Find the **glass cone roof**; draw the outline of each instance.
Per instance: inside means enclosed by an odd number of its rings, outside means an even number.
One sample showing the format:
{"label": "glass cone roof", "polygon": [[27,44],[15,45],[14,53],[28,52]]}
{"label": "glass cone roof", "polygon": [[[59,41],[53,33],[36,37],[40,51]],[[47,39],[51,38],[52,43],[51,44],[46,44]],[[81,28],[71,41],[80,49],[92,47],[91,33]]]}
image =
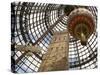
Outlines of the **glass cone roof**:
{"label": "glass cone roof", "polygon": [[[11,4],[11,9],[12,7],[11,14],[11,32],[12,30],[11,38],[12,48],[15,48],[14,47],[14,45],[25,45],[29,40],[32,45],[38,45],[38,46],[43,48],[42,52],[41,54],[37,54],[33,53],[32,56],[27,56],[27,52],[25,52],[19,51],[15,49],[15,51],[12,49],[12,58],[11,56],[12,61],[12,65],[11,64],[12,69],[15,69],[14,73],[15,72],[21,73],[28,72],[37,72],[39,68],[42,61],[41,59],[42,57],[48,50],[49,45],[52,39],[53,33],[57,31],[61,32],[67,29],[67,17],[69,16],[63,16],[64,14],[64,5],[53,4],[37,3],[17,2],[15,2]],[[79,40],[77,40],[72,36],[69,34],[70,35],[69,50],[69,65],[70,65],[69,69],[90,69],[97,68],[97,31],[95,31],[90,37],[86,46],[82,46]],[[84,8],[86,8],[91,11],[94,16],[95,16],[97,22],[97,8],[93,6],[87,6],[89,7],[84,6]],[[72,6],[76,8],[82,7],[80,6]],[[13,64],[14,63],[15,61],[15,64]]]}

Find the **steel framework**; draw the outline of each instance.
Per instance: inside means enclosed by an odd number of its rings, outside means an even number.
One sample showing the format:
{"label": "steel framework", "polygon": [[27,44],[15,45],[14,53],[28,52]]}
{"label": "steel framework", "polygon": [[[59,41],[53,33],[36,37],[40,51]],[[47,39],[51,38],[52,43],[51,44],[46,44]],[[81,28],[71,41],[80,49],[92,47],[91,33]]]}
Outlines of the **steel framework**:
{"label": "steel framework", "polygon": [[[70,13],[72,11],[70,10],[72,7],[72,10],[78,8],[82,7],[87,9],[92,12],[96,19],[96,25],[97,23],[97,8],[93,6],[85,6],[67,5],[52,4],[40,3],[22,2],[14,2],[12,3],[11,4],[11,40],[11,44],[12,50],[11,48],[12,53],[11,60],[12,60],[11,67],[13,72],[23,73],[26,72],[37,72],[40,65],[42,61],[42,57],[48,50],[48,48],[54,32],[59,31],[59,32],[67,29],[67,23],[68,13],[66,16],[65,13],[66,12]],[[97,68],[97,31],[94,31],[92,35],[90,37],[86,46],[82,46],[79,40],[77,40],[72,36],[69,34],[70,35],[69,44],[69,58],[70,68],[68,69],[85,69],[89,68],[94,69],[92,68]],[[13,47],[16,45],[24,45],[28,42],[30,42],[33,46],[36,45],[37,45],[43,48],[42,53],[40,54],[33,53],[33,55],[31,56],[27,56],[27,50],[26,52],[18,51]],[[68,10],[66,10],[67,8],[68,6]],[[96,27],[97,29],[97,26]]]}

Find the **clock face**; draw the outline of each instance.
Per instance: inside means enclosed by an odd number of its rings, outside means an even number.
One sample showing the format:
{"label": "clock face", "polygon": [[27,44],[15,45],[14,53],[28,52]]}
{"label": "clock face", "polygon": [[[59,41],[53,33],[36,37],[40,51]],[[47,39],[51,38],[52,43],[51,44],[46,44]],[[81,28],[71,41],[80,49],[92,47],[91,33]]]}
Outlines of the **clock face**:
{"label": "clock face", "polygon": [[69,33],[74,37],[77,39],[82,41],[84,38],[85,41],[88,40],[89,36],[90,37],[94,30],[95,26],[94,18],[93,17],[92,13],[88,10],[84,8],[80,8],[73,10],[70,14],[68,20],[68,25]]}

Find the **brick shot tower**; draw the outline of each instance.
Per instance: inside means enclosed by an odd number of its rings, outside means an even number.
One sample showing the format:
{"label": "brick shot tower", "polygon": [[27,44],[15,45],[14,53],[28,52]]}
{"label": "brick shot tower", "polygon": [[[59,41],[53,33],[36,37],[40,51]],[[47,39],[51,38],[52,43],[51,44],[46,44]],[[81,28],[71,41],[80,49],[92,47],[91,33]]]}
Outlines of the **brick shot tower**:
{"label": "brick shot tower", "polygon": [[52,39],[51,43],[48,49],[48,52],[43,56],[43,60],[40,66],[39,70],[40,72],[45,71],[53,71],[64,70],[68,70],[69,66],[68,62],[68,58],[69,44],[69,35],[67,31],[62,31],[64,32],[55,32]]}

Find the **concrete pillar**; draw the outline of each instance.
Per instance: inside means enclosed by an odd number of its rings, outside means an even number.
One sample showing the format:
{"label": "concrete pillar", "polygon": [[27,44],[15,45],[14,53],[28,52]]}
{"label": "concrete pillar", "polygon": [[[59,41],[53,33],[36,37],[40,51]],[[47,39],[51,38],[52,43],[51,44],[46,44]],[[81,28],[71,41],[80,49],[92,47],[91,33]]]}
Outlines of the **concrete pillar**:
{"label": "concrete pillar", "polygon": [[62,31],[64,32],[58,32],[54,33],[51,43],[49,46],[48,51],[43,57],[43,59],[39,69],[40,72],[47,71],[56,71],[63,70],[67,70],[69,66],[68,63],[68,58],[69,44],[69,35],[67,31]]}

